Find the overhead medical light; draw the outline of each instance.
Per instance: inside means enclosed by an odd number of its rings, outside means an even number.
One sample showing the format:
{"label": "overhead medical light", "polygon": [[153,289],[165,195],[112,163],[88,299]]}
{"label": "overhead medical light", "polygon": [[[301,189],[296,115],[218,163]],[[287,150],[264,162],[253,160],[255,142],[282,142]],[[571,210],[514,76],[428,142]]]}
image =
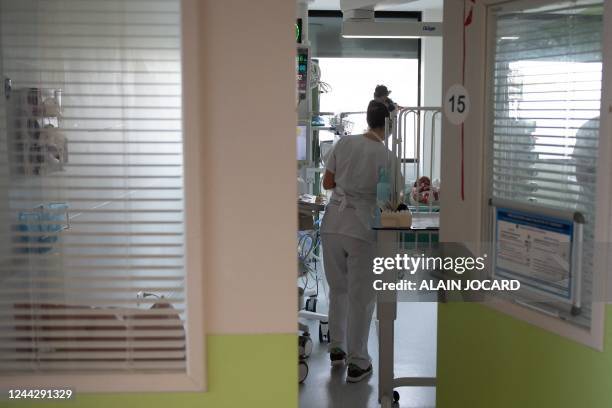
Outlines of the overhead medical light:
{"label": "overhead medical light", "polygon": [[343,11],[342,37],[346,38],[379,38],[402,39],[418,38],[442,35],[442,23],[433,23],[410,21],[394,22],[396,21],[376,21],[374,9],[352,9]]}
{"label": "overhead medical light", "polygon": [[343,22],[342,31],[343,38],[378,38],[403,39],[442,36],[442,23],[406,22],[386,22],[364,21],[353,21],[349,20]]}
{"label": "overhead medical light", "polygon": [[[442,23],[436,22],[398,21],[376,21],[374,7],[365,5],[364,7],[343,8],[342,38],[378,38],[401,39],[410,39],[437,36],[442,36]],[[386,3],[395,2],[398,0],[387,0]],[[340,3],[348,3],[348,0],[345,1]]]}

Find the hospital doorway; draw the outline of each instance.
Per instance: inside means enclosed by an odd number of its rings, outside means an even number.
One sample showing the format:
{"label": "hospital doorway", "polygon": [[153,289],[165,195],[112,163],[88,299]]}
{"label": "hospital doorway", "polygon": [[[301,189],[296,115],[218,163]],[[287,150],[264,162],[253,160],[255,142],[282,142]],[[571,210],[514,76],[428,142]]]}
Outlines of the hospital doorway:
{"label": "hospital doorway", "polygon": [[[391,92],[390,97],[401,107],[418,107],[423,100],[421,45],[419,40],[374,40],[354,42],[342,40],[340,34],[341,14],[330,12],[311,12],[309,57],[313,75],[310,79],[313,91],[306,97],[310,108],[301,110],[310,114],[300,118],[308,145],[304,150],[310,158],[299,165],[298,182],[300,192],[312,195],[314,212],[301,208],[298,254],[301,275],[298,281],[301,295],[299,319],[303,329],[306,325],[311,340],[300,342],[300,352],[309,354],[303,361],[307,366],[306,376],[300,387],[300,407],[378,407],[378,381],[379,337],[375,316],[370,329],[369,351],[374,369],[373,375],[369,380],[354,384],[346,384],[346,370],[330,369],[330,357],[328,351],[329,328],[326,324],[329,310],[329,289],[325,276],[323,253],[318,227],[325,214],[324,206],[316,207],[317,203],[326,202],[318,197],[330,198],[330,191],[323,188],[322,183],[328,157],[335,142],[344,137],[363,134],[367,129],[366,110],[377,85],[385,85]],[[394,364],[396,375],[404,377],[436,377],[437,321],[437,305],[434,297],[425,301],[405,301],[398,303],[398,317],[395,324]],[[431,182],[439,182],[439,135],[423,124],[419,124],[421,137],[429,131],[438,143],[428,151],[429,140],[408,144],[400,154],[405,178],[404,192],[407,200],[411,200],[417,176],[430,175]],[[398,388],[404,406],[435,407],[435,387]],[[428,211],[435,211],[439,208],[436,204],[426,206]],[[419,18],[410,12],[404,18]],[[416,196],[413,203],[418,205],[420,196]]]}

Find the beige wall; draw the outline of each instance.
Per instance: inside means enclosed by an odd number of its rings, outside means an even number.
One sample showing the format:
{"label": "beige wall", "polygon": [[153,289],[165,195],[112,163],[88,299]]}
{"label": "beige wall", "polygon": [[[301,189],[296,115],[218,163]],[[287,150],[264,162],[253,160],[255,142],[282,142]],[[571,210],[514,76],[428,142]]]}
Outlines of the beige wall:
{"label": "beige wall", "polygon": [[296,234],[295,89],[295,50],[293,30],[296,2],[283,0],[203,0],[199,3],[201,94],[201,156],[202,224],[204,239],[202,243],[207,333],[290,333],[296,331]]}
{"label": "beige wall", "polygon": [[[442,162],[443,198],[441,202],[441,240],[448,242],[478,242],[480,239],[483,205],[487,198],[483,195],[484,141],[483,127],[484,123],[484,103],[485,49],[485,25],[477,23],[485,20],[484,7],[476,7],[474,11],[474,24],[467,29],[466,44],[466,78],[465,85],[470,94],[472,103],[470,114],[465,122],[464,141],[465,201],[461,200],[460,194],[461,178],[461,160],[460,147],[461,129],[444,119],[442,127]],[[444,33],[443,50],[445,70],[443,76],[443,94],[453,85],[462,82],[462,16],[464,4],[463,0],[446,0],[444,10]]]}

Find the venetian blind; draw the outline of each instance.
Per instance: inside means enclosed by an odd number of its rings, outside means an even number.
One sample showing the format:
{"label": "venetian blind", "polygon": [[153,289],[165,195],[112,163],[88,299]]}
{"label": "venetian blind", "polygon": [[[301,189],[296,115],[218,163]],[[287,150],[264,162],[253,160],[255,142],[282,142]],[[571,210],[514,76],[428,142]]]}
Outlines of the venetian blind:
{"label": "venetian blind", "polygon": [[495,36],[492,95],[493,105],[490,112],[492,124],[492,160],[490,186],[493,197],[520,202],[532,203],[548,207],[579,211],[585,216],[583,282],[584,312],[579,322],[588,326],[590,314],[587,300],[591,298],[593,263],[593,248],[595,213],[595,184],[602,83],[602,4],[590,2],[564,2],[543,8],[499,12],[495,17]]}
{"label": "venetian blind", "polygon": [[0,374],[20,372],[93,372],[116,371],[145,372],[185,372],[186,362],[183,233],[183,176],[181,114],[180,0],[0,0],[0,54],[5,86],[0,108],[0,207],[3,227],[0,272]]}

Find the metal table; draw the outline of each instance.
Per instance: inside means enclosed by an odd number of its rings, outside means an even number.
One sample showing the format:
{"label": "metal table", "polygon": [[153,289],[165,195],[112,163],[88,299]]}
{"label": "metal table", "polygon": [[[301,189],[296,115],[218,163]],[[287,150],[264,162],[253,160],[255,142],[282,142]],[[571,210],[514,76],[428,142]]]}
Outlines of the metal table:
{"label": "metal table", "polygon": [[[379,324],[379,402],[383,408],[390,408],[399,398],[399,394],[393,390],[399,387],[417,386],[422,387],[436,387],[436,377],[395,377],[394,370],[394,322],[397,317],[397,293],[387,291],[384,295],[384,301],[381,293],[377,297],[377,312],[376,317]],[[439,230],[439,213],[414,213],[412,226],[408,228],[386,227],[373,227],[377,231],[379,247],[388,253],[378,254],[382,256],[395,256],[400,241],[399,235],[403,233],[435,232]],[[381,278],[386,282],[397,282],[397,271],[386,271]]]}

